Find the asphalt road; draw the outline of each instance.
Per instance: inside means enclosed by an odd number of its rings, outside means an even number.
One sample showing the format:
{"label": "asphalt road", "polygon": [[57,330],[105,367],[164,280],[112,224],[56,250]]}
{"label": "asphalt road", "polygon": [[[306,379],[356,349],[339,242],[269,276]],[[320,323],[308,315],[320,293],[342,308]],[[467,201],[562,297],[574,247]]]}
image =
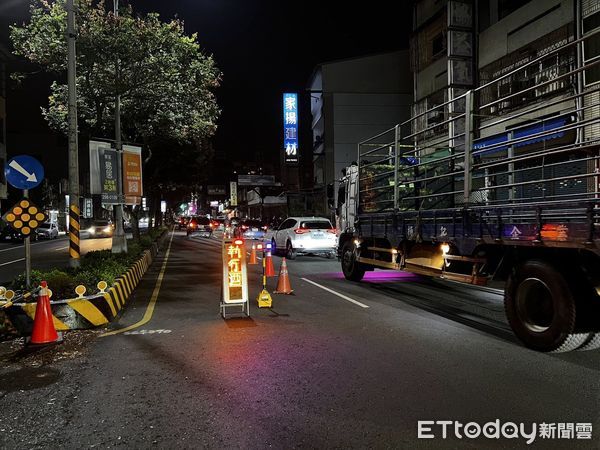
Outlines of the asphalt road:
{"label": "asphalt road", "polygon": [[[118,333],[99,338],[100,331],[82,345],[62,344],[69,348],[50,360],[39,359],[8,360],[0,371],[0,448],[151,448],[506,448],[600,448],[600,352],[575,352],[561,355],[541,354],[528,350],[515,341],[504,320],[500,294],[487,290],[471,290],[457,284],[433,282],[408,274],[374,271],[363,283],[351,283],[341,278],[338,261],[309,256],[288,262],[294,296],[274,295],[273,309],[258,309],[252,300],[250,319],[222,319],[219,314],[221,248],[217,239],[190,239],[175,233],[167,260],[163,251],[138,288],[121,319],[109,328]],[[539,427],[541,423],[591,423],[592,440],[537,439],[529,447],[523,438],[460,439],[451,433],[443,440],[441,428],[434,428],[435,439],[417,439],[418,420],[448,420],[483,424],[496,420]],[[260,290],[259,266],[249,268],[250,297],[254,299]],[[142,319],[153,299],[157,301],[149,322],[119,334]],[[276,280],[269,279],[269,291],[273,290]]]}
{"label": "asphalt road", "polygon": [[[70,257],[68,251],[70,243],[65,235],[53,240],[41,240],[31,243],[32,269],[43,270],[51,269],[55,267],[63,267],[67,266]],[[0,285],[8,285],[16,276],[25,272],[25,251],[23,243],[12,243],[9,241],[0,243]],[[107,238],[89,239],[84,231],[80,243],[81,255],[83,255],[90,251],[110,249],[112,244],[112,238]]]}

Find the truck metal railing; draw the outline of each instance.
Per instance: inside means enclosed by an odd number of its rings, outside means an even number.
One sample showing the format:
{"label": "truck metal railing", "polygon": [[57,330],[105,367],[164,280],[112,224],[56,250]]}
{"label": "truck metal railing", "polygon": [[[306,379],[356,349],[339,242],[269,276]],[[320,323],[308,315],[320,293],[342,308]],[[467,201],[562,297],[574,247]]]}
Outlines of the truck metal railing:
{"label": "truck metal railing", "polygon": [[[586,40],[600,33],[600,28],[579,39],[574,39],[549,51],[491,81],[414,115],[409,119],[358,144],[359,213],[438,210],[535,205],[548,205],[558,217],[569,217],[554,208],[555,203],[578,201],[600,203],[600,116],[597,112],[600,107],[600,82],[584,86],[582,74],[599,67],[600,55],[585,60],[574,57],[577,47],[581,51]],[[540,82],[507,84],[510,80],[539,73],[542,61],[553,61],[560,66],[560,70],[545,70]],[[504,112],[500,115],[493,113],[499,104]],[[457,90],[448,88],[448,98]],[[575,217],[588,220],[587,213]],[[485,89],[486,101],[482,102]]]}

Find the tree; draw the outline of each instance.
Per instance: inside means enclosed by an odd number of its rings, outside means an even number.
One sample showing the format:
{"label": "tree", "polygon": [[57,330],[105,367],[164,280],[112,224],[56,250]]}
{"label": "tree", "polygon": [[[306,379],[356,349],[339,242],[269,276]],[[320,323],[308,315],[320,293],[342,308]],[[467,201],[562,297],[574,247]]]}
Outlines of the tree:
{"label": "tree", "polygon": [[[161,21],[158,14],[134,15],[131,7],[123,8],[117,18],[107,7],[104,0],[77,0],[77,71],[78,113],[80,132],[89,136],[113,137],[115,97],[121,95],[121,105],[123,140],[143,143],[145,165],[152,169],[152,173],[145,176],[145,185],[155,192],[155,186],[179,179],[182,184],[190,183],[180,172],[172,179],[163,179],[171,162],[186,159],[188,174],[196,163],[205,160],[202,142],[214,134],[219,111],[214,93],[219,84],[221,75],[212,57],[203,54],[196,34],[186,35],[181,20]],[[11,26],[10,34],[16,54],[59,76],[65,73],[67,58],[65,0],[32,0],[30,23]],[[62,78],[52,84],[48,107],[41,110],[51,128],[67,133],[67,86]]]}

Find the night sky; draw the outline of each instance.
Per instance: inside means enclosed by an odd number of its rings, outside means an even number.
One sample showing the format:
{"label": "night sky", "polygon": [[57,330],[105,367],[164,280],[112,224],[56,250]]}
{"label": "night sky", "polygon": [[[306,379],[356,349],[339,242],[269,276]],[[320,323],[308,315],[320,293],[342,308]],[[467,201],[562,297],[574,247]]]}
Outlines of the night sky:
{"label": "night sky", "polygon": [[[277,160],[282,143],[281,118],[281,94],[286,91],[299,92],[306,108],[310,97],[305,91],[308,80],[314,67],[321,62],[407,48],[411,19],[411,1],[398,1],[396,9],[390,9],[390,2],[374,1],[357,5],[350,2],[301,1],[275,2],[241,0],[121,0],[121,4],[131,4],[136,12],[157,11],[166,20],[173,17],[183,18],[187,33],[197,32],[204,51],[213,55],[223,74],[222,87],[216,92],[222,113],[217,134],[214,140],[215,151],[231,160],[251,161],[261,154],[263,160]],[[39,107],[46,102],[49,80],[38,76],[34,82],[12,90],[9,94],[8,114],[9,140],[9,154],[14,153],[10,140],[11,133],[51,134],[41,118]],[[0,40],[7,45],[8,24],[28,19],[28,0],[0,0]],[[310,151],[310,116],[301,117],[301,151]]]}

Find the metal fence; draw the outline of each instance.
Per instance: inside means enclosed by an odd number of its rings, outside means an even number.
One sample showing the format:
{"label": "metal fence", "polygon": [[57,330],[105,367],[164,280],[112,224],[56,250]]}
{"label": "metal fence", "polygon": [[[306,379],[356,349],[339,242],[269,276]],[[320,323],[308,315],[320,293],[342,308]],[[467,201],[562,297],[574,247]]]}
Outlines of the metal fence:
{"label": "metal fence", "polygon": [[[600,163],[600,83],[588,86],[583,84],[583,72],[600,64],[600,55],[586,60],[564,56],[578,53],[576,47],[582,48],[584,41],[598,34],[598,30],[581,39],[566,43],[463,95],[416,114],[407,121],[360,143],[358,149],[360,189],[359,194],[360,213],[374,213],[388,211],[415,211],[497,207],[557,204],[576,201],[592,203],[599,199]],[[510,80],[525,80],[524,74],[535,74],[537,83],[514,83]],[[555,62],[556,70],[549,64],[550,60]],[[504,86],[511,81],[510,89]]]}

